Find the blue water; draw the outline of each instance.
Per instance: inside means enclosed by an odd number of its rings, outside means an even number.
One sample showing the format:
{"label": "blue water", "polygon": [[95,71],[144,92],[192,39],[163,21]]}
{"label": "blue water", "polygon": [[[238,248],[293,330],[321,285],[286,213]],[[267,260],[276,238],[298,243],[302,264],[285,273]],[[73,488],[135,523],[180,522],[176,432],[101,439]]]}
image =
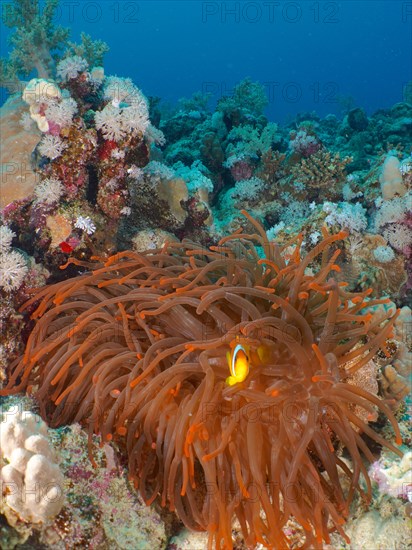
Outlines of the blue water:
{"label": "blue water", "polygon": [[[212,95],[211,105],[221,96],[229,94],[236,83],[248,76],[265,84],[270,102],[267,113],[271,120],[285,121],[298,112],[314,110],[323,116],[331,112],[338,114],[349,105],[363,106],[369,113],[381,107],[388,107],[401,100],[403,87],[412,77],[412,2],[403,0],[365,0],[333,2],[301,1],[245,1],[239,2],[138,0],[68,1],[62,0],[57,19],[60,24],[71,27],[73,40],[78,41],[81,30],[106,41],[111,49],[105,61],[106,73],[130,76],[146,95],[154,95],[173,102],[198,90],[209,91]],[[1,38],[2,53],[6,51],[6,31]]]}

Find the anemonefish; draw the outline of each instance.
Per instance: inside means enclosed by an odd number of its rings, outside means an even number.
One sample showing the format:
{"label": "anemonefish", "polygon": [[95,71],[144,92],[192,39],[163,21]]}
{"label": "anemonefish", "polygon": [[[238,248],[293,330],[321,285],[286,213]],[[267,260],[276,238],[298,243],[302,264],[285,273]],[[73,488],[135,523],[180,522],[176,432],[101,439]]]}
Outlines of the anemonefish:
{"label": "anemonefish", "polygon": [[256,367],[270,363],[271,357],[270,348],[266,345],[262,345],[255,349],[244,343],[240,343],[238,338],[230,343],[231,350],[226,353],[227,360],[230,372],[230,376],[226,380],[226,384],[232,386],[243,381],[247,378],[251,366]]}
{"label": "anemonefish", "polygon": [[236,384],[245,380],[249,372],[249,359],[248,354],[247,347],[240,344],[237,344],[231,352],[227,352],[226,356],[231,375],[226,379],[226,383],[231,386]]}

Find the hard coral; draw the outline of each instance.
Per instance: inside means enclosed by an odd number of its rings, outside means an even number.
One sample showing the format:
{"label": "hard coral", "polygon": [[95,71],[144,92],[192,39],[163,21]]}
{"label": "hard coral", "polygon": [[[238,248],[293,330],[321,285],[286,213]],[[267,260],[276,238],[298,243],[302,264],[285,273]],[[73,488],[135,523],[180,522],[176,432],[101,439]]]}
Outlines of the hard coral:
{"label": "hard coral", "polygon": [[54,459],[53,452],[48,439],[47,425],[40,418],[28,411],[23,411],[16,405],[3,412],[0,418],[2,423],[0,438],[1,446],[0,459],[7,462],[0,470],[0,485],[2,489],[2,500],[0,508],[8,517],[12,514],[16,514],[26,522],[39,523],[49,522],[60,510],[63,504],[63,477]]}
{"label": "hard coral", "polygon": [[[400,451],[355,414],[355,405],[374,413],[374,405],[389,418],[397,435],[396,444],[402,443],[394,415],[380,399],[348,380],[384,346],[398,314],[391,310],[382,318],[362,311],[387,300],[364,301],[369,292],[349,293],[331,277],[339,252],[332,249],[347,234],[328,235],[301,260],[299,237],[287,265],[278,247],[268,240],[262,227],[247,215],[256,233],[251,235],[239,231],[208,250],[193,242],[171,243],[156,251],[118,253],[102,264],[73,261],[94,271],[40,290],[25,306],[41,301],[32,317],[38,321],[29,338],[24,356],[12,366],[7,388],[0,396],[32,388],[52,426],[78,421],[87,425],[90,435],[100,433],[103,441],[116,440],[128,453],[130,475],[148,505],[156,499],[176,512],[191,530],[209,530],[209,548],[232,548],[232,521],[236,515],[248,546],[259,542],[269,548],[287,548],[292,544],[284,528],[291,515],[301,524],[306,536],[306,546],[321,547],[333,527],[341,533],[354,493],[358,490],[367,502],[371,496],[371,483],[360,453],[373,463],[374,458],[361,432],[400,455]],[[352,469],[335,452],[339,444],[347,449]],[[366,483],[366,492],[361,487],[361,475]]]}
{"label": "hard coral", "polygon": [[339,153],[333,154],[329,151],[322,149],[304,159],[303,157],[300,162],[292,167],[291,172],[294,178],[300,182],[308,186],[317,189],[326,189],[330,192],[335,191],[342,185],[345,179],[345,169],[352,159],[348,157],[342,159]]}

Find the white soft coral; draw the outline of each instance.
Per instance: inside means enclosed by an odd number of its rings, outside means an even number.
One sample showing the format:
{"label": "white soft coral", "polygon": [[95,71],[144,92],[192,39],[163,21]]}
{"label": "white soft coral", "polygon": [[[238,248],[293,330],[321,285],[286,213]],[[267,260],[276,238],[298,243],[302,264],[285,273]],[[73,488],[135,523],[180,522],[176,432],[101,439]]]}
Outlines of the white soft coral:
{"label": "white soft coral", "polygon": [[337,226],[348,231],[351,233],[364,231],[368,224],[365,210],[360,203],[353,204],[346,202],[335,203],[325,202],[323,206],[323,211],[327,213],[325,220],[325,223],[330,226]]}
{"label": "white soft coral", "polygon": [[10,250],[0,254],[0,288],[3,288],[7,293],[17,289],[21,286],[28,271],[28,267],[24,258],[20,253],[14,250]]}
{"label": "white soft coral", "polygon": [[59,62],[57,66],[57,75],[62,81],[66,80],[67,81],[75,78],[81,73],[88,69],[88,65],[87,61],[79,56],[75,55],[66,58]]}
{"label": "white soft coral", "polygon": [[38,146],[38,150],[41,155],[50,159],[53,160],[57,158],[62,155],[63,151],[67,148],[67,143],[64,142],[59,136],[55,136],[50,134],[43,135],[43,137]]}
{"label": "white soft coral", "polygon": [[47,120],[56,124],[62,128],[70,127],[74,116],[78,109],[76,101],[73,98],[69,97],[68,98],[64,98],[60,101],[51,101],[48,105],[45,112]]}
{"label": "white soft coral", "polygon": [[131,106],[123,108],[117,107],[112,104],[108,104],[103,110],[95,113],[95,122],[96,128],[102,132],[104,139],[108,140],[112,140],[116,142],[123,140],[129,135],[135,136],[139,135],[143,136],[146,129],[149,123],[148,114],[148,110],[146,104],[142,104],[139,106]]}
{"label": "white soft coral", "polygon": [[64,187],[60,180],[56,178],[50,177],[52,178],[46,178],[39,183],[36,187],[34,192],[36,199],[36,203],[48,204],[49,205],[58,203],[61,197],[64,193]]}
{"label": "white soft coral", "polygon": [[96,128],[102,132],[103,137],[107,140],[120,141],[124,139],[129,135],[134,136],[143,136],[149,124],[149,114],[147,100],[137,87],[135,87],[130,80],[116,77],[112,77],[107,80],[104,90],[104,98],[112,101],[101,111],[96,112],[95,117],[95,122]]}
{"label": "white soft coral", "polygon": [[17,235],[13,232],[8,226],[4,225],[0,227],[0,253],[3,253],[9,251],[10,249],[13,238]]}

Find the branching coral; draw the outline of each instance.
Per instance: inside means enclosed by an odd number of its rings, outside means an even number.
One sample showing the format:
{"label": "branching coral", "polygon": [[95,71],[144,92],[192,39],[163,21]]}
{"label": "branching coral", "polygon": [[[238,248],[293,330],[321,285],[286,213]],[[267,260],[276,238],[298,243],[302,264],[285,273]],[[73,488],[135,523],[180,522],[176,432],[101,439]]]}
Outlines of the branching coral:
{"label": "branching coral", "polygon": [[231,167],[240,160],[247,160],[253,158],[257,159],[269,150],[273,144],[277,139],[277,132],[278,128],[275,123],[269,123],[262,128],[255,128],[250,125],[235,126],[230,132],[227,137],[228,144],[225,153],[228,158],[224,164],[227,167]]}
{"label": "branching coral", "polygon": [[264,86],[258,82],[253,82],[250,78],[246,78],[235,86],[232,97],[225,96],[220,99],[217,106],[218,110],[224,112],[226,116],[230,117],[236,112],[242,112],[243,117],[246,114],[258,117],[263,113],[264,109],[268,105],[268,100]]}
{"label": "branching coral", "polygon": [[341,159],[339,153],[334,154],[324,149],[322,149],[306,158],[303,158],[297,165],[293,166],[291,171],[295,179],[307,185],[318,189],[333,188],[345,181],[345,167],[353,160],[349,157]]}
{"label": "branching coral", "polygon": [[13,83],[18,83],[21,75],[26,76],[35,68],[39,78],[49,78],[53,76],[55,60],[52,54],[57,49],[61,48],[68,38],[70,29],[61,27],[54,27],[53,22],[54,13],[59,0],[46,0],[44,7],[40,8],[39,0],[14,0],[14,2],[4,5],[2,12],[3,23],[10,28],[16,27],[16,32],[10,37],[10,42],[14,47],[9,60],[1,59],[0,74],[0,81],[2,86],[12,87]]}
{"label": "branching coral", "polygon": [[[70,29],[54,25],[53,21],[58,4],[58,0],[46,0],[43,5],[37,0],[14,0],[2,6],[2,21],[8,28],[15,28],[15,32],[10,36],[10,44],[14,47],[8,59],[0,58],[0,86],[5,87],[14,92],[19,88],[21,78],[26,77],[35,69],[39,78],[54,78],[56,69],[55,65],[63,48],[67,45]],[[81,33],[81,44],[68,43],[69,48],[66,52],[66,56],[71,55],[85,57],[89,64],[101,64],[104,55],[109,49],[105,43],[99,40],[93,41],[90,36]]]}
{"label": "branching coral", "polygon": [[[236,232],[209,250],[191,241],[167,244],[160,250],[141,253],[126,251],[98,263],[72,261],[92,271],[39,291],[24,307],[31,309],[34,303],[40,302],[32,317],[38,321],[28,340],[24,356],[12,366],[8,386],[0,395],[14,393],[30,388],[39,401],[43,413],[54,426],[80,420],[90,432],[100,433],[103,441],[116,440],[128,453],[130,475],[148,505],[156,499],[176,512],[190,529],[209,531],[209,547],[232,548],[232,520],[237,516],[247,545],[261,544],[271,548],[288,548],[290,542],[283,529],[292,515],[306,533],[306,546],[321,547],[333,527],[340,532],[357,489],[368,502],[372,487],[361,454],[373,463],[374,458],[362,434],[402,456],[400,451],[355,414],[355,406],[375,414],[375,406],[390,419],[396,434],[396,444],[401,442],[396,420],[384,402],[355,383],[353,375],[368,363],[389,337],[398,314],[391,310],[382,319],[363,310],[387,300],[365,301],[368,292],[350,293],[330,275],[339,270],[335,244],[347,234],[328,235],[304,257],[300,258],[300,236],[286,262],[279,248],[268,240],[262,227],[244,212],[255,234]],[[227,377],[237,365],[233,355],[240,347],[248,368],[238,383],[228,386]],[[352,469],[339,457],[338,445],[345,447],[351,459]],[[227,354],[233,363],[229,371]],[[361,489],[362,476],[367,490]]]}
{"label": "branching coral", "polygon": [[68,48],[66,51],[66,56],[78,56],[86,59],[90,67],[102,66],[104,56],[109,50],[109,46],[104,41],[98,40],[93,40],[88,34],[81,32],[81,44],[78,44],[70,42],[68,44]]}

